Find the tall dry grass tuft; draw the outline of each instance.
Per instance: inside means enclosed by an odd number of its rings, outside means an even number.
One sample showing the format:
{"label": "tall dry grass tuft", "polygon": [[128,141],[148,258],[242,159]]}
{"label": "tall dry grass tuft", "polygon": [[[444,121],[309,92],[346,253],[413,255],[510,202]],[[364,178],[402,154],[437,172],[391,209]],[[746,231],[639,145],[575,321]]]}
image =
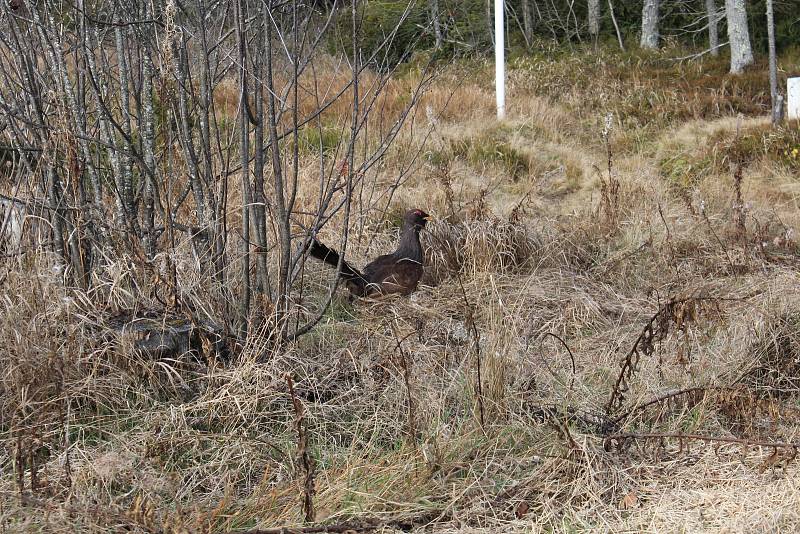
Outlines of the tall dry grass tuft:
{"label": "tall dry grass tuft", "polygon": [[429,244],[429,267],[426,272],[426,279],[436,282],[458,273],[472,278],[483,273],[509,273],[520,272],[532,266],[537,261],[537,252],[540,247],[538,237],[523,226],[510,221],[492,217],[484,220],[468,220],[456,223],[442,222],[431,227],[426,240]]}

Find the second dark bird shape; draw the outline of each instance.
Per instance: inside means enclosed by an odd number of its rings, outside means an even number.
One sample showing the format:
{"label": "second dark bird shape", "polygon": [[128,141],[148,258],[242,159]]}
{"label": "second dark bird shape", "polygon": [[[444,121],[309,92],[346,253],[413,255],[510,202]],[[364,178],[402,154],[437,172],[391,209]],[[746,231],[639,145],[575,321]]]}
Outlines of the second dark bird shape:
{"label": "second dark bird shape", "polygon": [[[404,215],[400,239],[397,249],[393,253],[380,256],[366,265],[362,271],[358,271],[342,259],[340,275],[350,293],[357,297],[368,297],[395,293],[407,295],[415,290],[423,274],[424,254],[418,235],[431,217],[421,209],[408,210]],[[313,238],[310,247],[310,255],[334,267],[339,266],[340,254]]]}

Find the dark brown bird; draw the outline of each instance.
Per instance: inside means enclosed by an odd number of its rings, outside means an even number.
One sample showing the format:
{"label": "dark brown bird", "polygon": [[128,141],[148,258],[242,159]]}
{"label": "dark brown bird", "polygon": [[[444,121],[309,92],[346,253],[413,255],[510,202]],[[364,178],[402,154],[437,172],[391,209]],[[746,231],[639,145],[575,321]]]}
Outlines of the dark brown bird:
{"label": "dark brown bird", "polygon": [[[398,293],[406,296],[415,290],[423,273],[424,254],[418,235],[431,217],[423,211],[416,209],[407,211],[404,216],[400,239],[397,249],[393,253],[380,256],[365,266],[361,272],[349,265],[346,261],[342,261],[340,276],[353,296],[365,297]],[[334,267],[338,267],[340,256],[336,251],[313,239],[310,246],[310,255]]]}

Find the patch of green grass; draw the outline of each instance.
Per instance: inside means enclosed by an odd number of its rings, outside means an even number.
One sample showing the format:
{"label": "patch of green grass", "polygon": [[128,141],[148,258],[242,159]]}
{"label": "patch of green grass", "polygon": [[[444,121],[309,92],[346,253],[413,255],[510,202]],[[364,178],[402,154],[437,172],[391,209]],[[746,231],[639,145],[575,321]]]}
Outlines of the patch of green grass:
{"label": "patch of green grass", "polygon": [[700,428],[705,417],[705,408],[702,406],[694,406],[688,413],[685,419],[681,420],[681,428],[683,432],[688,433],[696,432],[698,428]]}
{"label": "patch of green grass", "polygon": [[713,163],[709,158],[686,152],[681,152],[661,158],[658,163],[658,167],[660,176],[673,186],[682,189],[689,189],[697,185],[701,180],[705,176],[712,170]]}
{"label": "patch of green grass", "polygon": [[343,298],[333,298],[330,304],[324,315],[324,319],[335,322],[348,322],[356,319],[355,309],[352,303]]}
{"label": "patch of green grass", "polygon": [[493,140],[483,143],[474,144],[468,156],[468,160],[474,165],[485,163],[491,163],[499,165],[506,169],[514,181],[526,175],[529,170],[529,165],[526,156],[518,150],[503,142]]}
{"label": "patch of green grass", "polygon": [[435,167],[441,167],[446,165],[451,161],[453,156],[451,152],[447,150],[442,150],[430,149],[423,154],[423,158],[430,164]]}
{"label": "patch of green grass", "polygon": [[336,152],[339,147],[344,145],[346,134],[340,127],[333,125],[317,125],[315,124],[306,126],[298,132],[298,146],[301,153],[308,154],[317,154],[321,152],[326,155]]}
{"label": "patch of green grass", "polygon": [[774,128],[769,124],[753,126],[740,130],[721,129],[714,132],[703,142],[694,147],[678,146],[668,149],[666,154],[657,162],[660,176],[677,187],[684,189],[694,187],[705,177],[711,175],[722,175],[730,173],[731,165],[748,166],[758,162],[770,162],[785,166],[793,170],[800,170],[800,129],[796,123],[791,123],[785,126]]}
{"label": "patch of green grass", "polygon": [[528,176],[530,171],[530,162],[526,154],[512,146],[509,142],[503,139],[504,133],[501,129],[475,137],[456,141],[451,144],[451,152],[454,157],[464,158],[472,165],[476,167],[487,165],[495,165],[501,167],[509,174],[513,181]]}
{"label": "patch of green grass", "polygon": [[721,155],[720,162],[724,165],[731,163],[747,166],[759,160],[770,161],[785,165],[793,169],[800,169],[800,124],[795,121],[786,125],[775,128],[768,124],[752,127],[738,132],[725,130],[718,131],[713,134],[706,145],[706,150],[716,151]]}

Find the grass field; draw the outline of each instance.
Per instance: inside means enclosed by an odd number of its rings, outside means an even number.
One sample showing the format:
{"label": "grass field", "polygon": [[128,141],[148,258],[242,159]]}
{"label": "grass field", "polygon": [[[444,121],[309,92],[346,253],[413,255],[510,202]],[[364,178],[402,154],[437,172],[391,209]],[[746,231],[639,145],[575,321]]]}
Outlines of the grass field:
{"label": "grass field", "polygon": [[[303,524],[303,484],[312,482],[298,459],[297,403],[308,427],[303,435],[312,464],[316,521],[359,528],[380,522],[379,531],[473,532],[590,531],[709,532],[793,531],[800,528],[800,473],[795,458],[800,441],[800,256],[795,234],[800,224],[800,125],[770,126],[767,75],[762,65],[739,77],[728,75],[725,58],[680,62],[675,50],[652,55],[550,50],[509,62],[508,119],[494,119],[491,63],[467,60],[444,68],[375,175],[375,184],[390,184],[419,146],[413,174],[395,192],[387,215],[362,217],[349,250],[356,266],[393,247],[397,217],[405,208],[422,208],[436,217],[424,237],[427,259],[424,283],[412,297],[350,303],[341,292],[313,332],[265,357],[262,348],[269,333],[256,331],[232,363],[146,359],[131,349],[130,341],[110,335],[109,318],[116,310],[138,306],[136,287],[148,281],[120,257],[91,291],[65,289],[46,254],[29,254],[2,264],[0,310],[0,441],[0,531],[222,532]],[[403,99],[418,75],[411,65],[387,88],[388,106]],[[198,307],[210,306],[187,261],[178,279]],[[331,271],[309,262],[309,276],[321,299]],[[313,171],[300,189],[300,205],[313,206]],[[333,126],[328,139],[312,138],[309,145],[337,143]],[[780,61],[785,70],[798,63],[789,53]],[[338,235],[335,220],[323,235]],[[293,377],[294,400],[285,376]]]}

